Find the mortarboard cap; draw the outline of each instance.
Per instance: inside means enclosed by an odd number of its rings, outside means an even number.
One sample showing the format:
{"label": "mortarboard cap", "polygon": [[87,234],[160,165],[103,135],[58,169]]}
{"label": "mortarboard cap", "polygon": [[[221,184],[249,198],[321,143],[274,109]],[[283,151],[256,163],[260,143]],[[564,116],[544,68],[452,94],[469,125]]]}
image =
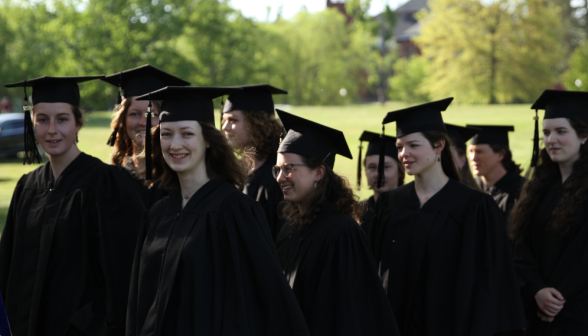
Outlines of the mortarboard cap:
{"label": "mortarboard cap", "polygon": [[[412,133],[437,130],[438,131],[447,132],[441,114],[441,112],[446,110],[453,100],[453,96],[444,99],[415,106],[387,113],[382,123],[383,124],[382,131],[384,136],[385,129],[384,125],[391,122],[396,122],[396,137],[399,138]],[[382,186],[385,178],[383,172],[384,168],[385,144],[386,143],[382,142],[378,170],[378,188]]]}
{"label": "mortarboard cap", "polygon": [[225,103],[222,111],[223,113],[238,110],[247,111],[245,110],[254,111],[263,111],[273,116],[274,114],[274,103],[272,95],[277,94],[287,94],[287,91],[277,88],[267,84],[262,84],[258,85],[253,85],[237,86],[243,89],[243,91],[237,92],[229,95]]}
{"label": "mortarboard cap", "polygon": [[32,108],[28,106],[28,99],[26,87],[32,87],[32,99],[33,105],[40,103],[66,103],[80,107],[80,96],[78,84],[84,82],[105,77],[103,74],[96,76],[55,77],[46,76],[4,85],[9,88],[16,87],[24,87],[24,104],[23,108],[25,116],[25,130],[24,134],[25,146],[25,156],[22,164],[41,163],[42,160],[37,148],[32,121],[30,112]]}
{"label": "mortarboard cap", "polygon": [[473,127],[478,128],[481,130],[472,138],[471,143],[473,145],[485,144],[494,145],[502,145],[508,147],[509,145],[508,132],[514,131],[514,126],[506,125],[468,125],[465,127]]}
{"label": "mortarboard cap", "polygon": [[[364,131],[360,137],[359,155],[358,159],[357,180],[357,189],[360,190],[361,184],[361,168],[363,164],[362,151],[363,147],[361,142],[368,142],[368,146],[366,156],[379,155],[381,150],[382,142],[382,135],[368,131]],[[398,161],[398,151],[396,147],[396,138],[391,136],[384,135],[385,148],[384,151],[386,156],[390,156]]]}
{"label": "mortarboard cap", "polygon": [[479,128],[467,126],[465,127],[449,124],[445,124],[447,131],[447,133],[451,140],[454,146],[461,149],[465,151],[466,149],[466,143],[474,136],[482,130]]}
{"label": "mortarboard cap", "polygon": [[184,80],[148,64],[145,65],[106,76],[102,80],[120,88],[118,89],[123,91],[125,97],[140,96],[163,88],[169,86],[186,86],[191,84]]}
{"label": "mortarboard cap", "polygon": [[190,120],[212,124],[214,127],[214,108],[213,99],[221,96],[242,90],[243,89],[232,87],[186,87],[176,86],[174,87],[166,87],[147,94],[136,97],[136,100],[150,100],[149,104],[147,116],[145,144],[146,158],[146,179],[151,180],[151,129],[150,129],[152,113],[151,112],[151,100],[162,100],[161,111],[159,115],[159,123]]}
{"label": "mortarboard cap", "polygon": [[537,100],[530,108],[536,110],[533,151],[531,167],[535,167],[537,163],[539,155],[539,141],[538,110],[545,110],[544,119],[567,118],[576,118],[588,123],[588,92],[575,91],[545,90]]}
{"label": "mortarboard cap", "polygon": [[287,132],[278,149],[277,153],[293,153],[313,158],[322,161],[328,166],[333,168],[336,154],[352,159],[352,155],[345,139],[343,132],[294,115],[280,110],[276,110],[281,121]]}

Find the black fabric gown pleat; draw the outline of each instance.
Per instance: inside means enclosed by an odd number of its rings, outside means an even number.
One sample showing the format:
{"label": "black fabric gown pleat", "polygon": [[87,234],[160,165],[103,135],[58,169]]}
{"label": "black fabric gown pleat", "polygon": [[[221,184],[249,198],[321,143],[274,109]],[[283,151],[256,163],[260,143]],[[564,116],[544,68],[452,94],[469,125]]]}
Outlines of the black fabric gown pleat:
{"label": "black fabric gown pleat", "polygon": [[492,335],[499,332],[524,328],[524,316],[510,252],[503,216],[491,197],[454,180],[450,181],[421,207],[413,182],[380,195],[377,202],[370,237],[381,279],[403,336],[418,335],[438,336],[449,335]]}
{"label": "black fabric gown pleat", "polygon": [[272,238],[275,240],[281,228],[286,221],[280,217],[279,204],[283,201],[284,196],[279,184],[273,176],[272,171],[272,167],[277,163],[277,156],[274,155],[267,158],[265,162],[250,175],[248,177],[247,183],[243,191],[247,195],[249,196],[260,204],[266,216],[269,226]]}
{"label": "black fabric gown pleat", "polygon": [[520,197],[521,191],[526,179],[519,175],[508,171],[504,176],[491,187],[485,185],[480,177],[476,177],[476,182],[482,191],[492,196],[498,205],[499,208],[503,214],[505,219],[507,219],[512,209]]}
{"label": "black fabric gown pleat", "polygon": [[135,254],[128,309],[127,336],[148,335],[308,335],[306,324],[295,298],[282,274],[264,214],[260,206],[229,183],[209,181],[194,194],[185,207],[181,209],[182,196],[177,190],[153,206],[146,218]]}
{"label": "black fabric gown pleat", "polygon": [[[515,265],[521,286],[521,290],[528,320],[527,335],[539,336],[549,336],[568,335],[573,336],[588,335],[588,202],[584,203],[577,215],[575,222],[568,233],[564,235],[555,232],[550,228],[551,220],[558,220],[551,215],[562,195],[562,188],[561,177],[557,176],[550,184],[547,191],[540,195],[541,199],[536,213],[533,218],[533,226],[530,233],[517,240],[514,251]],[[566,301],[563,308],[551,323],[541,321],[537,314],[539,310],[534,297],[537,292],[545,287],[551,287],[560,291]]]}
{"label": "black fabric gown pleat", "polygon": [[311,334],[324,336],[333,335],[399,335],[395,320],[380,283],[372,254],[369,248],[367,237],[355,220],[348,215],[340,213],[329,208],[323,210],[314,222],[304,229],[294,231],[288,223],[284,226],[276,242],[279,257],[284,271],[306,319]]}
{"label": "black fabric gown pleat", "polygon": [[365,233],[369,236],[369,234],[374,215],[375,201],[374,196],[372,196],[367,199],[361,202],[361,206],[362,206],[364,212],[361,218],[361,227]]}
{"label": "black fabric gown pleat", "polygon": [[82,152],[62,173],[55,182],[50,162],[24,176],[20,179],[14,192],[0,244],[0,285],[13,335],[17,336],[50,335],[124,335],[128,291],[135,244],[143,216],[144,209],[132,179],[122,168],[108,165]]}

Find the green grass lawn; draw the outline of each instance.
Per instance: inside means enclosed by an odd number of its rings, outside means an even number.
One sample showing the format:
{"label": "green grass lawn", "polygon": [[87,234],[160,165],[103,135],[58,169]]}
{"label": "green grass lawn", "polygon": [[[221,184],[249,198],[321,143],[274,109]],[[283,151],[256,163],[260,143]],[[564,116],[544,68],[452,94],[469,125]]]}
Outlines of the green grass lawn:
{"label": "green grass lawn", "polygon": [[[529,105],[452,105],[443,115],[445,122],[459,125],[472,124],[515,125],[515,132],[510,134],[510,145],[515,161],[527,168],[531,159],[534,114]],[[380,133],[381,129],[381,122],[387,112],[405,107],[403,103],[389,103],[385,105],[371,104],[325,107],[292,107],[287,111],[295,114],[343,131],[345,135],[352,153],[357,160],[359,142],[358,138],[363,131],[367,130]],[[81,150],[106,162],[109,161],[110,148],[106,144],[110,131],[111,112],[95,112],[87,114],[85,126],[79,134],[79,146]],[[40,166],[32,165],[23,166],[20,159],[0,158],[0,230],[3,229],[8,209],[14,188],[21,176]],[[357,161],[337,156],[335,167],[336,172],[348,178],[355,187]],[[386,134],[395,135],[395,123],[386,126]],[[356,193],[363,199],[370,195],[370,191],[365,188]],[[365,186],[365,176],[361,185]]]}

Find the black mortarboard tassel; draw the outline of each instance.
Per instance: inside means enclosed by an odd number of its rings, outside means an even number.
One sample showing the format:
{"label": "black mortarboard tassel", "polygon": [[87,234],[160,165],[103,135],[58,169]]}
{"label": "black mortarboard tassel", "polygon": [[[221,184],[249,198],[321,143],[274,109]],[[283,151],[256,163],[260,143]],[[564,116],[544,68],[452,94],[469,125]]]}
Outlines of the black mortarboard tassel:
{"label": "black mortarboard tassel", "polygon": [[224,101],[224,96],[221,96],[221,100],[220,113],[220,130],[222,130],[223,125],[222,120],[223,122],[223,117]]}
{"label": "black mortarboard tassel", "polygon": [[385,126],[383,123],[382,128],[382,129],[380,149],[378,165],[378,169],[377,188],[381,188],[385,182],[384,170],[384,166],[386,150],[385,147],[386,147],[385,132]]}
{"label": "black mortarboard tassel", "polygon": [[110,145],[108,146],[113,147],[115,144],[118,132],[118,124],[111,133],[111,134],[107,142],[107,145]]}
{"label": "black mortarboard tassel", "polygon": [[531,167],[536,167],[539,157],[539,140],[538,121],[539,119],[538,114],[538,109],[535,109],[536,115],[534,118],[535,122],[534,136],[533,143],[533,150],[531,162]]}
{"label": "black mortarboard tassel", "polygon": [[152,114],[151,110],[152,104],[150,99],[149,101],[148,107],[148,111],[146,114],[147,119],[146,123],[145,146],[145,154],[146,152],[145,158],[146,176],[146,180],[151,180],[152,176],[151,143],[151,122]]}
{"label": "black mortarboard tassel", "polygon": [[361,188],[361,180],[362,174],[361,176],[362,158],[362,153],[363,145],[362,147],[362,142],[360,139],[359,152],[358,160],[357,179],[357,190],[360,190]]}
{"label": "black mortarboard tassel", "polygon": [[[122,73],[124,72],[120,72],[119,78],[118,89],[118,93],[117,104],[120,105],[122,104],[122,100],[123,94],[121,85],[122,81]],[[111,146],[113,146],[112,144]]]}
{"label": "black mortarboard tassel", "polygon": [[23,109],[25,122],[24,120],[24,143],[25,155],[23,161],[23,165],[28,164],[37,163],[41,163],[42,159],[39,152],[38,152],[31,115],[32,107],[28,105],[28,96],[26,92],[26,81],[25,79],[24,94],[24,104]]}

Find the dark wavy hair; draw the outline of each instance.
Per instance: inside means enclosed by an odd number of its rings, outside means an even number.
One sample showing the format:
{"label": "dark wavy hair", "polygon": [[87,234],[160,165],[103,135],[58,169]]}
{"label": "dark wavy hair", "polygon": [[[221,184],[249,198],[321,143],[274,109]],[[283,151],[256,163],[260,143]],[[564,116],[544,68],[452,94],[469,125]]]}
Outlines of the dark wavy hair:
{"label": "dark wavy hair", "polygon": [[327,166],[320,160],[301,155],[303,163],[311,169],[315,169],[322,165],[325,169],[325,173],[323,178],[318,182],[316,187],[307,202],[308,205],[303,214],[300,211],[299,205],[287,201],[283,209],[283,215],[286,220],[290,221],[293,228],[299,230],[311,225],[316,219],[319,213],[326,207],[332,206],[338,211],[349,215],[359,222],[363,212],[359,199],[353,192],[347,179],[334,173],[331,167]]}
{"label": "dark wavy hair", "polygon": [[[201,123],[203,138],[211,145],[206,149],[205,158],[206,171],[209,178],[214,181],[226,181],[236,186],[241,190],[244,188],[247,177],[247,173],[246,169],[236,155],[234,150],[227,140],[224,134],[213,125],[208,123]],[[152,151],[153,173],[152,179],[149,183],[149,188],[159,183],[158,187],[165,189],[178,189],[180,186],[178,177],[176,172],[169,167],[163,156],[160,139],[160,124],[152,129]]]}
{"label": "dark wavy hair", "polygon": [[[133,153],[132,139],[127,136],[126,131],[126,119],[128,111],[132,103],[132,97],[129,97],[122,100],[121,104],[115,106],[115,113],[113,114],[113,118],[110,125],[111,130],[118,129],[117,135],[111,156],[112,165],[123,166],[125,161],[125,157],[140,153]],[[161,101],[152,101],[152,105],[157,111],[161,111]]]}
{"label": "dark wavy hair", "polygon": [[429,142],[433,148],[436,148],[434,144],[443,139],[445,142],[445,146],[441,153],[441,163],[443,171],[448,177],[461,182],[461,179],[455,164],[451,151],[451,147],[452,143],[450,138],[445,132],[441,131],[433,130],[421,132],[423,135]]}
{"label": "dark wavy hair", "polygon": [[503,151],[504,155],[503,159],[502,159],[501,163],[505,169],[509,172],[519,175],[521,174],[523,170],[520,165],[515,163],[513,159],[512,153],[507,145],[495,144],[489,144],[494,153],[498,153]]}
{"label": "dark wavy hair", "polygon": [[464,164],[461,168],[456,168],[460,176],[461,182],[475,189],[480,191],[480,188],[477,183],[471,172],[469,160],[465,149],[457,147],[454,147],[457,153],[461,157],[465,157],[466,160]]}
{"label": "dark wavy hair", "polygon": [[249,145],[253,147],[253,152],[256,157],[261,160],[267,159],[271,155],[275,155],[278,149],[283,128],[279,120],[273,116],[263,111],[255,111],[247,110],[243,112],[246,120],[247,130],[251,142]]}
{"label": "dark wavy hair", "polygon": [[[545,148],[540,151],[538,164],[534,169],[531,179],[524,185],[520,199],[516,204],[512,211],[508,227],[509,235],[513,239],[527,235],[530,231],[533,224],[531,222],[543,195],[551,182],[561,177],[558,163],[551,160]],[[580,147],[580,157],[573,165],[572,173],[567,180],[561,198],[552,213],[550,227],[554,232],[565,235],[573,224],[576,216],[580,209],[588,199],[588,155],[588,143]],[[568,119],[579,138],[588,136],[588,124],[578,119]]]}

